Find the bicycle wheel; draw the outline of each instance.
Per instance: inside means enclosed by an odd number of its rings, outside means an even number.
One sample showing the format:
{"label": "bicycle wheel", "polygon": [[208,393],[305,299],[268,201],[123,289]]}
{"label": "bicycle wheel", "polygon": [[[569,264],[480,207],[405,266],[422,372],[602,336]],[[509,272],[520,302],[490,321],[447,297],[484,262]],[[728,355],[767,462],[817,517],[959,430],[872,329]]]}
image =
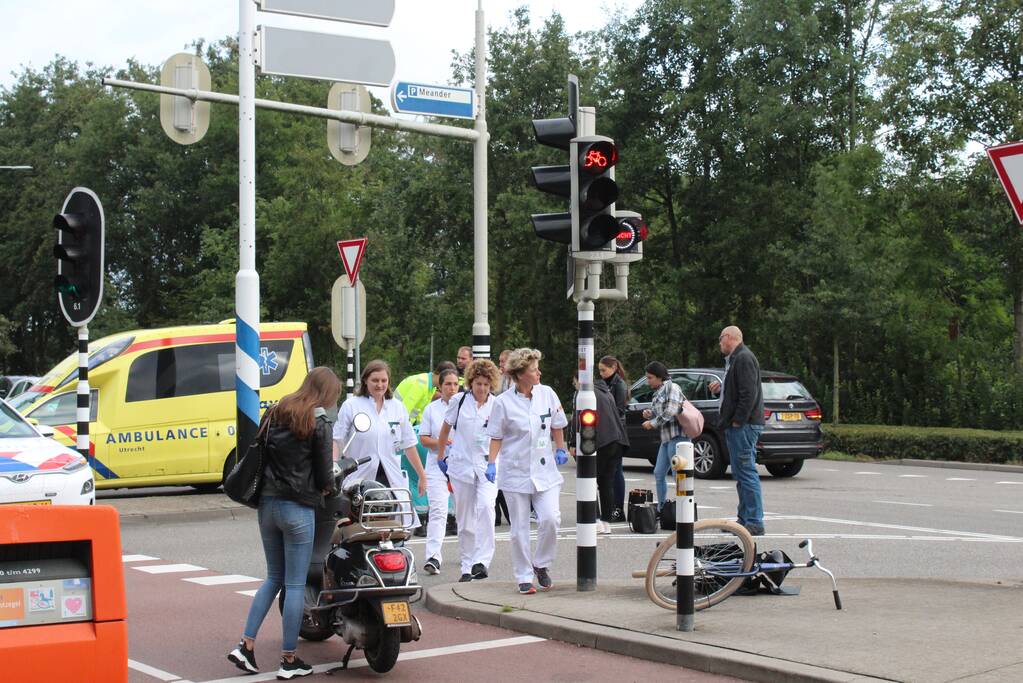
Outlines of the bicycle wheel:
{"label": "bicycle wheel", "polygon": [[[739,588],[745,577],[733,575],[738,572],[748,572],[752,566],[754,558],[754,540],[745,528],[734,522],[717,519],[708,519],[696,522],[694,528],[695,573],[694,577],[695,609],[700,610],[722,601]],[[649,598],[658,606],[671,610],[676,610],[676,536],[674,532],[658,546],[650,560],[646,572],[645,587]]]}

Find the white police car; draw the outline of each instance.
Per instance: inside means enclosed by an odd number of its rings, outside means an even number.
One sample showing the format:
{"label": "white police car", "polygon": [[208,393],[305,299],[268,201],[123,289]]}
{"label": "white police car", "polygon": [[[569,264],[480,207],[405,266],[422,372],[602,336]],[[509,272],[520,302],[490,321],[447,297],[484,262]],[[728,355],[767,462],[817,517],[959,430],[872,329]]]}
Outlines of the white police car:
{"label": "white police car", "polygon": [[94,478],[87,460],[77,452],[59,444],[45,434],[46,428],[37,428],[28,422],[4,401],[0,399],[0,504],[66,504],[90,505],[95,503]]}

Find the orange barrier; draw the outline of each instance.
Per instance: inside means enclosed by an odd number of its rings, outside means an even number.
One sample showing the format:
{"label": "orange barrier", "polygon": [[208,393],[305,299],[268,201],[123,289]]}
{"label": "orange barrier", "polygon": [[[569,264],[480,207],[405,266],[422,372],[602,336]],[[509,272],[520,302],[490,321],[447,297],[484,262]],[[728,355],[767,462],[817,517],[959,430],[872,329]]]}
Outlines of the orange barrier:
{"label": "orange barrier", "polygon": [[70,506],[0,505],[0,658],[4,683],[50,683],[54,681],[111,682],[128,681],[128,650],[125,588],[117,510],[109,506]]}

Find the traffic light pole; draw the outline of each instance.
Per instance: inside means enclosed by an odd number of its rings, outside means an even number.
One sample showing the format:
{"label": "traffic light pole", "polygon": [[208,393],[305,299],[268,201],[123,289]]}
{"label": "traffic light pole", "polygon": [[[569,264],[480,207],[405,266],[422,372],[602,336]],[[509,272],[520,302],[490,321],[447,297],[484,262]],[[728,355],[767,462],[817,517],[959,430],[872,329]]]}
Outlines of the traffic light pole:
{"label": "traffic light pole", "polygon": [[78,366],[77,405],[76,409],[77,427],[76,447],[79,453],[84,457],[92,468],[93,460],[90,451],[89,429],[91,413],[90,406],[90,389],[88,381],[88,350],[89,334],[87,325],[78,326]]}
{"label": "traffic light pole", "polygon": [[476,23],[475,48],[475,86],[478,109],[474,127],[478,135],[474,142],[474,319],[472,331],[472,354],[474,358],[491,358],[490,329],[488,317],[488,248],[487,216],[488,198],[487,180],[488,170],[487,150],[489,137],[486,120],[486,79],[487,61],[486,36],[483,6],[483,0],[479,0],[478,8],[475,14]]}
{"label": "traffic light pole", "polygon": [[[577,473],[576,487],[577,525],[577,591],[596,591],[597,565],[596,542],[597,501],[596,453],[583,453],[581,428],[576,428],[576,451]],[[583,410],[597,410],[596,399],[593,384],[594,342],[594,303],[588,299],[582,299],[577,305],[578,329],[578,390],[575,409],[576,421]]]}
{"label": "traffic light pole", "polygon": [[255,117],[256,113],[254,40],[256,28],[256,8],[252,0],[239,0],[239,93],[238,97],[239,115],[239,269],[236,276],[236,342],[235,357],[236,379],[236,458],[243,457],[249,444],[255,439],[260,418],[259,313],[259,276],[256,269],[255,244],[256,165],[255,160]]}

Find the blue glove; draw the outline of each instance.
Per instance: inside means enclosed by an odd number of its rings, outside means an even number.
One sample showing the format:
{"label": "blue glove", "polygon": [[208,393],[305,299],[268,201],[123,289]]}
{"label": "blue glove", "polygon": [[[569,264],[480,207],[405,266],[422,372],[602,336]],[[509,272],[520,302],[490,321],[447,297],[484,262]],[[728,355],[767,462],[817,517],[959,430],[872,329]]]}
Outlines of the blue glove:
{"label": "blue glove", "polygon": [[485,476],[489,482],[494,483],[496,478],[496,463],[488,462]]}
{"label": "blue glove", "polygon": [[438,467],[442,473],[446,475],[448,471],[448,465],[445,459],[438,459],[437,462]]}
{"label": "blue glove", "polygon": [[566,450],[562,448],[558,448],[555,452],[555,461],[558,466],[565,465],[568,461],[568,455]]}

